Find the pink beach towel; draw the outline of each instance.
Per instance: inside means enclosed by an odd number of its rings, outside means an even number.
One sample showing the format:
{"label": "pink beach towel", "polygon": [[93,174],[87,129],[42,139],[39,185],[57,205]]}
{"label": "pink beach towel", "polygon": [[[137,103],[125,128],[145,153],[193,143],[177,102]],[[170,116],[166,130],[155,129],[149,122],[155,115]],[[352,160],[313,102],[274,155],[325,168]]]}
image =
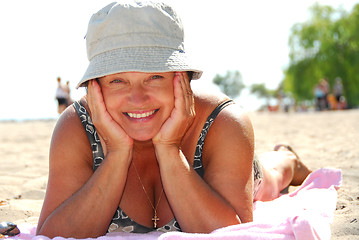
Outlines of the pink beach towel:
{"label": "pink beach towel", "polygon": [[[340,170],[324,168],[316,171],[309,175],[300,187],[293,192],[282,196],[272,201],[266,202],[257,201],[254,205],[254,221],[250,223],[241,224],[218,229],[208,234],[196,234],[177,232],[164,233],[154,232],[145,234],[117,233],[110,233],[101,237],[95,239],[97,240],[166,240],[227,240],[231,239],[252,240],[256,239],[287,240],[297,239],[304,240],[330,239],[331,235],[330,226],[334,216],[334,212],[336,207],[337,195],[336,191],[341,185],[342,178]],[[42,236],[35,236],[36,226],[23,224],[18,226],[22,234],[8,239],[39,240],[49,240],[49,238]],[[67,238],[57,237],[54,240],[64,240]]]}

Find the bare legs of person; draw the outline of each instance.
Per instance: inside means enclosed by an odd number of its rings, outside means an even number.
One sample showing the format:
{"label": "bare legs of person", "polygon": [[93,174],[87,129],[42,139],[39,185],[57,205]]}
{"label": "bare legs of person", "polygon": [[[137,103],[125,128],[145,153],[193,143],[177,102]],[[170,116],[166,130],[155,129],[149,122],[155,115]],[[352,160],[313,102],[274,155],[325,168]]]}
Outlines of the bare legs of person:
{"label": "bare legs of person", "polygon": [[66,105],[59,105],[58,108],[58,113],[60,114],[66,109]]}
{"label": "bare legs of person", "polygon": [[267,152],[257,156],[259,160],[262,165],[263,175],[261,186],[258,191],[258,192],[253,200],[265,201],[269,201],[274,199],[280,196],[281,191],[285,189],[290,185],[295,186],[301,185],[306,178],[312,171],[300,160],[298,156],[293,150],[290,146],[281,144],[280,145],[276,145],[273,151]]}

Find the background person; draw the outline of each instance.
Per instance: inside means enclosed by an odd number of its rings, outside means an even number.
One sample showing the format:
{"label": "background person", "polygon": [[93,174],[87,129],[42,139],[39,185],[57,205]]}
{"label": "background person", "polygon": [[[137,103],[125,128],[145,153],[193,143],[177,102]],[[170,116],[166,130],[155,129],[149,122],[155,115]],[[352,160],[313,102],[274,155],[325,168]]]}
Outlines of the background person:
{"label": "background person", "polygon": [[59,77],[57,78],[58,86],[56,90],[55,97],[58,103],[58,113],[60,114],[67,108],[69,104],[68,103],[68,98],[69,96],[65,88],[62,84],[61,82],[61,78]]}
{"label": "background person", "polygon": [[333,93],[336,99],[337,103],[338,104],[337,109],[342,109],[341,104],[341,99],[343,96],[343,86],[342,81],[340,77],[338,77],[335,79],[335,83],[333,87]]}
{"label": "background person", "polygon": [[74,104],[73,103],[73,99],[72,101],[71,94],[70,83],[71,82],[67,81],[65,86],[63,87],[65,87],[65,91],[66,91],[68,97],[67,100],[68,105]]}

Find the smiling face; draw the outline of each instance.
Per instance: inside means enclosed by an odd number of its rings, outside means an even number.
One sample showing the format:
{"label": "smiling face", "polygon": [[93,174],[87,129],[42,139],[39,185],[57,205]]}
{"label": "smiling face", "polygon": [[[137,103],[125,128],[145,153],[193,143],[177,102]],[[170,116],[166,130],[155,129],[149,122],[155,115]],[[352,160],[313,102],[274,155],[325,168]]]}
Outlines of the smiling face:
{"label": "smiling face", "polygon": [[144,141],[151,139],[157,134],[163,124],[170,115],[174,105],[173,81],[175,74],[174,72],[160,73],[125,72],[106,76],[98,79],[101,87],[106,107],[112,117],[124,130],[133,140]]}

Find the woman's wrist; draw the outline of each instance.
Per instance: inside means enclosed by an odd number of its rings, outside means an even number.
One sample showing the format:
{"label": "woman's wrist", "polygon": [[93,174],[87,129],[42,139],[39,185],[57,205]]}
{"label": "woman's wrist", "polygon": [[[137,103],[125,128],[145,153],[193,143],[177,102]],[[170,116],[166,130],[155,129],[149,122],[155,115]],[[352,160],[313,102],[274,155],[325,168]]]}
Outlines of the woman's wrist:
{"label": "woman's wrist", "polygon": [[132,159],[132,152],[133,154],[132,148],[127,148],[129,149],[115,149],[108,151],[106,155],[106,159],[110,158],[111,159],[115,159],[115,161],[119,161],[124,163],[128,168],[130,164]]}
{"label": "woman's wrist", "polygon": [[179,153],[177,152],[181,151],[181,147],[176,144],[172,143],[154,143],[153,142],[156,153]]}
{"label": "woman's wrist", "polygon": [[177,144],[154,144],[156,156],[161,169],[165,168],[178,167],[179,165],[183,165],[184,162],[187,167],[189,165],[188,164],[182,152],[181,147],[176,145]]}

